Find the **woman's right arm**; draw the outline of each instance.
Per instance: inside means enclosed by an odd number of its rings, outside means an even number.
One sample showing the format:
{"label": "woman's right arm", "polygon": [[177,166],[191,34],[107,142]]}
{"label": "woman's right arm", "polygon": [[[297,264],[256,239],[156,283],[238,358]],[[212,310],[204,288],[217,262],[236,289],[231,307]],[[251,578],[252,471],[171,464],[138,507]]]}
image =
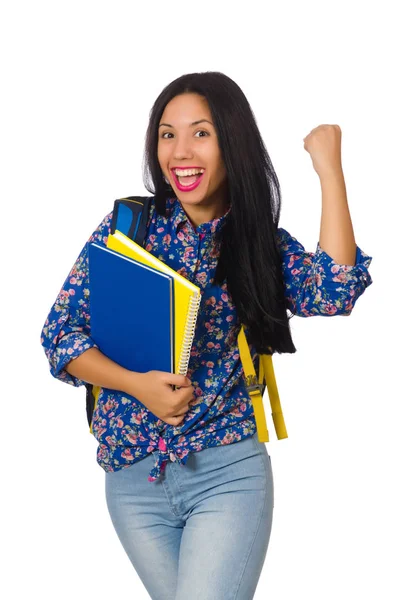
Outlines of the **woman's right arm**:
{"label": "woman's right arm", "polygon": [[76,379],[101,387],[107,388],[124,392],[137,398],[140,396],[142,380],[141,373],[128,370],[110,359],[105,355],[96,347],[92,347],[85,351],[66,365],[65,370]]}
{"label": "woman's right arm", "polygon": [[122,367],[101,353],[97,346],[90,336],[89,287],[88,243],[95,242],[106,246],[108,234],[109,235],[112,216],[112,211],[102,221],[85,244],[63,285],[45,321],[41,334],[41,342],[50,366],[50,372],[52,376],[70,385],[81,386],[87,383],[102,387],[123,391],[136,397],[139,392],[140,373],[133,372]]}

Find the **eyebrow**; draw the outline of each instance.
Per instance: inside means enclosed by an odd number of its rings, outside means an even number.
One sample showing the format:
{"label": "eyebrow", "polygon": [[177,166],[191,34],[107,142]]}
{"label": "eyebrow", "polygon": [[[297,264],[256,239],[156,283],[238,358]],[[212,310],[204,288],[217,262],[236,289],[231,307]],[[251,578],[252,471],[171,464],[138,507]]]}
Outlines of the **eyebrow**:
{"label": "eyebrow", "polygon": [[[202,119],[191,123],[190,126],[191,127],[203,122],[206,122],[212,125],[213,127],[213,123],[206,119]],[[164,126],[172,128],[174,127],[170,124],[165,123],[161,123],[160,125],[159,123],[159,128],[162,126]]]}

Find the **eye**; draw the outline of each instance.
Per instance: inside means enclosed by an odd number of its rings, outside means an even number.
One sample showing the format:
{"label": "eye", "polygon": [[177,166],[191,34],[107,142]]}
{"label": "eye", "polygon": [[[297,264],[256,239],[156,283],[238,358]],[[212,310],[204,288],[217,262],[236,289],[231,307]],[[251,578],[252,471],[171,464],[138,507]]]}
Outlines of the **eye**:
{"label": "eye", "polygon": [[[171,139],[164,136],[169,135],[174,136],[172,135],[175,135],[170,132],[166,132],[161,135],[161,138],[166,139]],[[204,133],[205,135],[204,137],[209,135],[209,133],[207,131],[203,130],[198,130],[195,135],[198,133]],[[198,137],[203,137],[201,136],[200,136]]]}

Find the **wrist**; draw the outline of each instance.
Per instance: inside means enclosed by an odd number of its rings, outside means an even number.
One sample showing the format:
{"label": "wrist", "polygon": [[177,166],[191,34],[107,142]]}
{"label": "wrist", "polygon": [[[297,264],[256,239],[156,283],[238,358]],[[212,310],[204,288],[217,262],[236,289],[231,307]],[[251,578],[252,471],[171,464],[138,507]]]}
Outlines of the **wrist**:
{"label": "wrist", "polygon": [[342,167],[334,166],[331,165],[328,169],[324,169],[320,172],[319,177],[321,185],[326,184],[330,181],[339,183],[343,181],[344,183],[344,173]]}
{"label": "wrist", "polygon": [[142,384],[144,373],[137,372],[133,371],[128,371],[126,378],[125,391],[130,395],[138,399],[139,400],[141,394]]}

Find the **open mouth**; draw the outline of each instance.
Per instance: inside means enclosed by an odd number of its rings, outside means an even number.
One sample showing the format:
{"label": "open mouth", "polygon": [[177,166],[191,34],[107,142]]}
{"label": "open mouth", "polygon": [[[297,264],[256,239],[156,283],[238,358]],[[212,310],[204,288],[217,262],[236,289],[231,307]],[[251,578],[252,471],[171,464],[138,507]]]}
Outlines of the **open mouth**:
{"label": "open mouth", "polygon": [[175,183],[180,190],[184,190],[189,191],[196,188],[199,184],[205,172],[205,169],[202,173],[192,174],[183,176],[175,174],[175,169],[171,169],[172,174],[174,178]]}
{"label": "open mouth", "polygon": [[198,175],[184,176],[179,176],[177,175],[178,180],[181,185],[185,185],[186,186],[190,185],[194,183],[203,175],[200,174],[196,174]]}

